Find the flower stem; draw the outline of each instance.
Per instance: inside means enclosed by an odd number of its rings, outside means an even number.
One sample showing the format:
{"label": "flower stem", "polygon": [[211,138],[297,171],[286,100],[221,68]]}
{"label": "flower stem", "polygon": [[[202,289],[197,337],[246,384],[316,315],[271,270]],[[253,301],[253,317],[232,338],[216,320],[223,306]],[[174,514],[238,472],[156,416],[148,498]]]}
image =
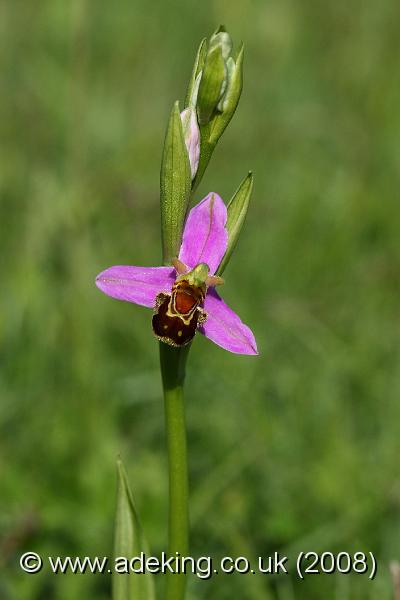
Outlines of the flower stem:
{"label": "flower stem", "polygon": [[[185,417],[183,388],[187,355],[190,347],[174,348],[160,341],[160,362],[164,394],[166,429],[169,469],[169,516],[168,539],[168,556],[187,556],[189,551],[189,522],[188,499],[188,478]],[[186,586],[186,574],[167,573],[165,600],[183,600]]]}
{"label": "flower stem", "polygon": [[197,188],[201,181],[212,156],[216,144],[210,144],[208,140],[210,133],[210,126],[211,125],[207,124],[200,127],[201,135],[200,158],[196,176],[192,183],[192,195]]}

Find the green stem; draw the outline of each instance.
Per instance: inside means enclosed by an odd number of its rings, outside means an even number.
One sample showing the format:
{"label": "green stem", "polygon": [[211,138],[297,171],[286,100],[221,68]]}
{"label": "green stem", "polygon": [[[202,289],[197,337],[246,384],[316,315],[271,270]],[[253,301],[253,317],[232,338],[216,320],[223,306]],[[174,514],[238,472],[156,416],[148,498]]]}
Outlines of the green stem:
{"label": "green stem", "polygon": [[212,156],[216,144],[211,144],[207,141],[209,137],[211,129],[210,128],[210,124],[207,124],[200,127],[201,136],[200,139],[200,158],[198,167],[197,172],[195,178],[192,183],[192,195],[199,185],[201,181]]}
{"label": "green stem", "polygon": [[[168,556],[188,556],[189,548],[188,478],[185,417],[183,388],[186,360],[190,346],[175,348],[160,342],[160,362],[164,394],[166,429],[169,469],[169,516],[168,539]],[[184,600],[186,585],[186,574],[167,573],[165,600]]]}

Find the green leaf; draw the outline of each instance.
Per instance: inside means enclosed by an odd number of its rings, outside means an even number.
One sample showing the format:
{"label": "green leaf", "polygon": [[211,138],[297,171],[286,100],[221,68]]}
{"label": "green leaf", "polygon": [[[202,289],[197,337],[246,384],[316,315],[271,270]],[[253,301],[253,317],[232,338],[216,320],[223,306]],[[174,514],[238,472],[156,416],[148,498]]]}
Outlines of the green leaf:
{"label": "green leaf", "polygon": [[[114,540],[114,560],[120,557],[130,559],[135,556],[139,556],[142,551],[148,556],[148,547],[139,522],[127,477],[122,461],[118,459],[117,466],[117,503]],[[154,582],[151,574],[119,573],[113,572],[112,577],[112,600],[155,600]]]}
{"label": "green leaf", "polygon": [[227,250],[217,271],[217,275],[221,275],[228,263],[232,253],[236,245],[246,216],[253,187],[253,176],[250,171],[247,176],[242,182],[230,201],[227,208],[228,216],[227,220],[228,240]]}
{"label": "green leaf", "polygon": [[179,109],[179,103],[176,102],[171,113],[165,140],[161,167],[160,184],[161,221],[162,237],[163,259],[165,264],[171,264],[172,258],[178,255],[181,242],[183,227],[191,191],[191,171]]}

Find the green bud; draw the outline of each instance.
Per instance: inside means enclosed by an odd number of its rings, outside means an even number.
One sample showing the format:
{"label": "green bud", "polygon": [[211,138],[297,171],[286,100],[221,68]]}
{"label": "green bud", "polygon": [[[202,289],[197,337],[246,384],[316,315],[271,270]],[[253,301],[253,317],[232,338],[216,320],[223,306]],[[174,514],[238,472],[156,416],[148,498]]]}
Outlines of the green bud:
{"label": "green bud", "polygon": [[216,144],[233,116],[235,112],[241,95],[243,83],[243,59],[244,53],[242,44],[235,62],[231,56],[226,63],[227,75],[227,83],[225,92],[219,103],[218,108],[220,112],[214,118],[212,130],[209,141],[212,144]]}
{"label": "green bud", "polygon": [[183,227],[191,192],[191,170],[178,103],[176,102],[171,113],[166,135],[163,152],[160,177],[160,194],[163,259],[165,264],[170,264],[173,257],[178,255],[181,242]]}
{"label": "green bud", "polygon": [[232,39],[222,26],[209,39],[208,45],[203,41],[198,52],[189,87],[186,103],[197,107],[198,120],[201,136],[200,156],[198,168],[192,186],[192,191],[196,190],[202,178],[213,153],[215,147],[234,114],[241,95],[243,79],[243,44],[241,45],[236,58],[232,55]]}
{"label": "green bud", "polygon": [[217,46],[221,47],[222,55],[225,62],[230,55],[232,51],[232,47],[233,47],[231,38],[229,34],[225,30],[221,25],[218,31],[211,36],[209,44],[209,48],[210,50]]}
{"label": "green bud", "polygon": [[227,220],[228,240],[228,244],[226,252],[217,271],[217,275],[221,275],[228,263],[232,253],[237,243],[247,212],[253,187],[253,174],[250,172],[242,182],[231,199],[227,207],[227,211],[228,215]]}
{"label": "green bud", "polygon": [[[241,84],[241,68],[242,57],[240,53],[236,62],[231,55],[233,46],[231,38],[222,25],[210,38],[202,72],[197,103],[199,116],[200,125],[204,125],[218,117],[218,112],[222,113],[228,110],[231,118],[239,100],[242,85],[238,86],[238,80]],[[239,72],[237,72],[237,62],[239,65]],[[197,69],[197,75],[201,70]],[[197,66],[199,62],[197,59]]]}
{"label": "green bud", "polygon": [[204,125],[210,121],[212,116],[215,111],[222,94],[226,75],[225,62],[223,58],[222,49],[219,44],[208,51],[199,87],[197,101],[199,121],[200,125]]}

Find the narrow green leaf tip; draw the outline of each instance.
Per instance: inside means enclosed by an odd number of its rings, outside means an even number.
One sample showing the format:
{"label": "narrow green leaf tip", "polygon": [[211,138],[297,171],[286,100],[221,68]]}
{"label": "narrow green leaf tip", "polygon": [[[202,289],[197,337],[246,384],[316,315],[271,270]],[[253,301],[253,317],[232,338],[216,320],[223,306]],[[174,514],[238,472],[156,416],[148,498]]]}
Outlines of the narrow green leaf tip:
{"label": "narrow green leaf tip", "polygon": [[217,275],[221,275],[228,263],[239,238],[246,216],[253,187],[253,176],[252,172],[249,172],[240,185],[231,199],[227,207],[227,211],[228,215],[227,219],[228,241],[228,246],[225,254],[217,271]]}
{"label": "narrow green leaf tip", "polygon": [[[135,507],[126,472],[121,460],[117,460],[117,502],[115,522],[114,545],[114,560],[119,569],[125,570],[125,558],[128,562],[133,556],[140,556],[141,551],[148,554],[148,547],[141,528]],[[112,600],[155,600],[154,582],[151,574],[121,573],[113,572],[112,577]]]}

